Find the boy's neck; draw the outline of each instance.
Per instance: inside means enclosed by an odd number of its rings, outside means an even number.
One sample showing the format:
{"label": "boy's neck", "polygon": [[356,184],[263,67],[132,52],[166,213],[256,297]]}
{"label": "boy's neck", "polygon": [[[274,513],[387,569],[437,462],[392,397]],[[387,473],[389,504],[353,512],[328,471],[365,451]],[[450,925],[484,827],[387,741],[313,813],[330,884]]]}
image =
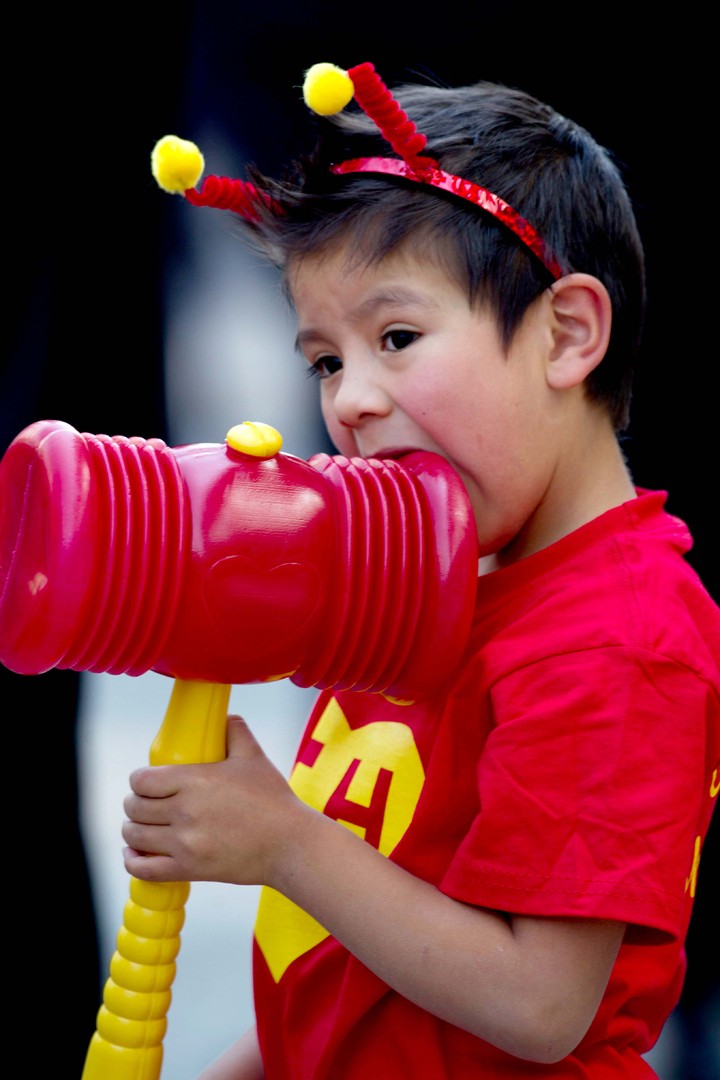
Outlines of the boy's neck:
{"label": "boy's neck", "polygon": [[482,557],[479,561],[479,575],[486,574],[528,557],[558,541],[608,511],[637,497],[635,487],[615,434],[606,429],[605,433],[595,431],[595,438],[573,457],[568,456],[558,469],[551,485],[542,501],[517,535],[501,551]]}

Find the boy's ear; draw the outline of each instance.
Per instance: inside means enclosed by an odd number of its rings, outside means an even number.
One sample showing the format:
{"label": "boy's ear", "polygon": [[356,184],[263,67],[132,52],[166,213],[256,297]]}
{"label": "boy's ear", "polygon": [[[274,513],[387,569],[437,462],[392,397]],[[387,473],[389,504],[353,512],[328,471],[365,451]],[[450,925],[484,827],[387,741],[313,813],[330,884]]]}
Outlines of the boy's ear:
{"label": "boy's ear", "polygon": [[612,305],[607,290],[601,281],[592,275],[581,273],[571,273],[561,278],[551,286],[552,329],[553,341],[547,376],[549,385],[555,389],[567,389],[582,383],[603,358],[609,344],[612,316]]}

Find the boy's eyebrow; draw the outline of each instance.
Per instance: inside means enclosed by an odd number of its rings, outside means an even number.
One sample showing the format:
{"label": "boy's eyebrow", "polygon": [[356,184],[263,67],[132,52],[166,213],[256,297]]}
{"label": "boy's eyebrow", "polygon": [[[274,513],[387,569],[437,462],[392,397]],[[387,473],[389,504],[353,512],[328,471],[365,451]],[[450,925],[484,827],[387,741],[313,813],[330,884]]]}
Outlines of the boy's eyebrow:
{"label": "boy's eyebrow", "polygon": [[[426,292],[400,286],[396,287],[383,288],[371,294],[348,312],[347,321],[353,325],[374,314],[382,308],[396,306],[413,307],[427,311],[438,309],[438,304],[434,297]],[[295,340],[295,347],[298,351],[302,351],[302,345],[309,341],[323,337],[323,332],[311,326],[299,331]]]}

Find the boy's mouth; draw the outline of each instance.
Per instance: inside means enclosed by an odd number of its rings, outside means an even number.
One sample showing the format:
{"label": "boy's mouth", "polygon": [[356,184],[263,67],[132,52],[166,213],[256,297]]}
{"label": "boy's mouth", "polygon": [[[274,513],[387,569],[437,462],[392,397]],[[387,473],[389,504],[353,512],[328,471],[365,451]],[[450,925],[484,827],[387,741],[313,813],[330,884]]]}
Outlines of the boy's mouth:
{"label": "boy's mouth", "polygon": [[417,452],[419,448],[411,446],[402,446],[400,447],[384,447],[370,453],[365,453],[361,455],[367,459],[372,458],[378,460],[396,460],[411,453]]}

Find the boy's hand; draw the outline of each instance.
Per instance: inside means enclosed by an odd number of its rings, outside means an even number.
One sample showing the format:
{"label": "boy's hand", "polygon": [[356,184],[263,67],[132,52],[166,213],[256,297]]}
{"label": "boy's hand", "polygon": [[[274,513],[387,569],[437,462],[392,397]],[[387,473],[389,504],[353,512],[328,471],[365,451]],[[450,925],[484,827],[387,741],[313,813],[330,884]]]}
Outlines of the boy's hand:
{"label": "boy's hand", "polygon": [[302,816],[305,809],[275,766],[269,760],[242,719],[236,716],[228,717],[227,758],[219,762],[143,767],[130,775],[131,793],[123,800],[127,818],[121,832],[128,846],[123,853],[126,870],[134,877],[150,881],[187,881],[208,880],[238,884],[267,884],[270,856],[278,856],[284,838],[292,832],[290,825],[294,815]]}

